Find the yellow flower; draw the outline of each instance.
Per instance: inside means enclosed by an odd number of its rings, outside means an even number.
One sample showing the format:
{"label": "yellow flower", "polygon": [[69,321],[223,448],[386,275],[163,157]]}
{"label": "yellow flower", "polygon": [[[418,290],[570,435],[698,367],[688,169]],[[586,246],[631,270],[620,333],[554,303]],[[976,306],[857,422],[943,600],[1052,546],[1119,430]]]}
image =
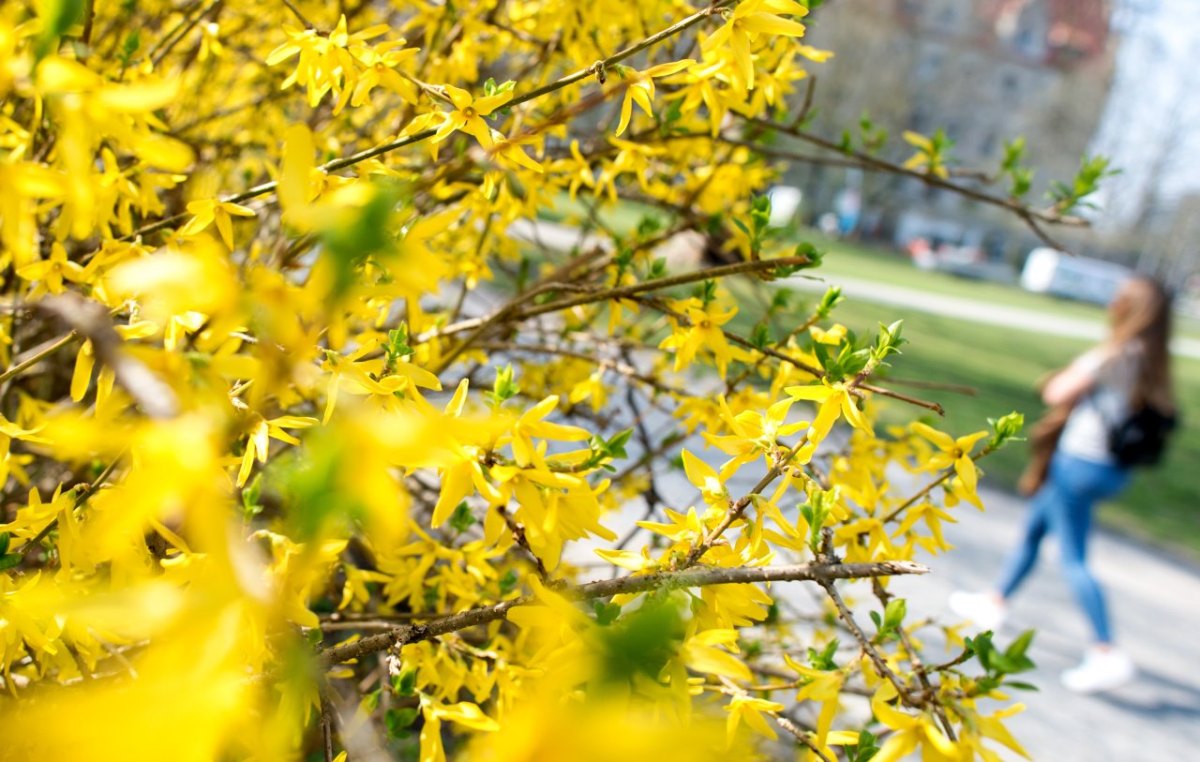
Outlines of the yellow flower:
{"label": "yellow flower", "polygon": [[980,431],[955,439],[920,422],[914,422],[911,429],[931,442],[941,451],[931,454],[925,465],[926,470],[934,471],[953,466],[964,487],[968,493],[975,493],[977,484],[977,471],[974,461],[970,456],[972,450],[976,443],[988,436],[988,431]]}
{"label": "yellow flower", "polygon": [[808,420],[789,424],[784,423],[794,399],[781,400],[770,406],[765,415],[753,410],[745,410],[734,417],[723,395],[719,400],[722,421],[732,433],[728,435],[714,435],[704,430],[702,435],[706,442],[733,456],[721,469],[721,477],[727,480],[737,468],[761,455],[768,455],[779,446],[778,439],[809,427]]}
{"label": "yellow flower", "polygon": [[785,663],[808,681],[799,690],[796,696],[797,702],[810,701],[821,702],[822,706],[817,722],[817,734],[816,743],[821,747],[826,745],[833,720],[839,710],[839,698],[846,675],[841,669],[827,670],[820,670],[800,664],[785,652],[784,657]]}
{"label": "yellow flower", "polygon": [[199,233],[215,222],[221,238],[228,248],[233,249],[233,236],[231,216],[254,217],[256,213],[251,209],[236,203],[214,200],[193,201],[187,205],[187,211],[195,216],[178,232],[184,236],[193,236]]}
{"label": "yellow flower", "polygon": [[873,436],[870,424],[857,406],[850,390],[845,384],[823,382],[819,385],[787,387],[784,391],[796,399],[821,403],[817,415],[808,431],[809,443],[818,444],[824,440],[839,416],[844,416],[847,422],[853,426]]}
{"label": "yellow flower", "polygon": [[945,154],[948,142],[939,130],[933,139],[912,131],[904,131],[903,136],[904,140],[917,149],[916,153],[904,162],[903,166],[907,169],[924,169],[929,174],[945,179],[950,176],[945,165]]}
{"label": "yellow flower", "polygon": [[430,141],[435,144],[440,143],[456,131],[460,130],[473,136],[484,148],[491,148],[495,142],[491,129],[483,118],[510,101],[513,95],[511,90],[475,99],[467,91],[448,85],[442,87],[455,109],[445,114],[443,122]]}
{"label": "yellow flower", "polygon": [[711,505],[723,505],[727,503],[729,498],[728,492],[717,472],[710,466],[684,448],[681,455],[685,473],[689,482],[694,486],[699,489],[705,502]]}
{"label": "yellow flower", "polygon": [[740,723],[745,720],[746,725],[758,733],[772,739],[776,739],[777,735],[763,716],[764,712],[771,714],[783,711],[786,707],[781,703],[740,695],[732,698],[726,709],[729,713],[727,721],[727,745],[732,746]]}
{"label": "yellow flower", "polygon": [[632,105],[636,102],[648,116],[653,114],[652,102],[655,93],[654,78],[668,76],[684,69],[695,63],[691,58],[685,60],[661,64],[641,72],[635,72],[628,75],[631,81],[626,87],[618,125],[614,135],[620,136],[628,126],[632,113]]}
{"label": "yellow flower", "polygon": [[676,350],[674,369],[677,373],[692,362],[698,350],[705,348],[712,352],[720,375],[724,378],[728,363],[739,355],[728,343],[720,326],[728,322],[738,312],[735,306],[722,311],[714,301],[702,306],[699,300],[693,298],[674,305],[677,309],[682,306],[688,322],[686,326],[674,318],[674,332],[661,342],[659,348]]}
{"label": "yellow flower", "polygon": [[314,418],[285,415],[268,420],[256,415],[254,422],[250,427],[236,482],[238,487],[244,486],[250,473],[255,459],[262,463],[266,462],[269,450],[269,439],[273,438],[297,446],[301,441],[284,430],[288,428],[307,428],[319,422]]}
{"label": "yellow flower", "polygon": [[31,282],[38,281],[42,283],[46,291],[52,294],[61,294],[64,290],[63,280],[79,283],[88,280],[84,268],[80,265],[67,259],[66,251],[61,243],[56,242],[51,246],[50,258],[24,265],[17,270],[17,275],[23,279]]}
{"label": "yellow flower", "polygon": [[704,41],[702,47],[704,51],[726,51],[740,77],[741,90],[754,90],[755,80],[752,47],[759,35],[801,37],[806,33],[804,24],[777,16],[781,13],[804,17],[808,12],[807,8],[793,0],[749,0],[738,5],[729,16],[726,24]]}
{"label": "yellow flower", "polygon": [[896,709],[888,702],[897,695],[895,688],[890,682],[884,682],[871,699],[871,706],[878,720],[893,731],[876,756],[872,758],[873,762],[897,762],[920,747],[922,751],[922,759],[928,762],[954,762],[961,759],[955,744],[946,737],[928,714],[908,715]]}

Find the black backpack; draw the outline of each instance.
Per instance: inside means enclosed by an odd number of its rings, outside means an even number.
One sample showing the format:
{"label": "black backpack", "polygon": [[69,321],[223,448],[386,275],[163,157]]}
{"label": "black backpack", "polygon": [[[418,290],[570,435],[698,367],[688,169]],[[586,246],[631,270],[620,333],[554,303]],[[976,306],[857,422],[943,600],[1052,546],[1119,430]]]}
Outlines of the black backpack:
{"label": "black backpack", "polygon": [[1109,425],[1108,437],[1109,451],[1118,463],[1126,467],[1154,465],[1160,461],[1166,448],[1169,436],[1177,425],[1177,419],[1175,415],[1159,411],[1149,406],[1145,406],[1130,413],[1125,419],[1116,425]]}

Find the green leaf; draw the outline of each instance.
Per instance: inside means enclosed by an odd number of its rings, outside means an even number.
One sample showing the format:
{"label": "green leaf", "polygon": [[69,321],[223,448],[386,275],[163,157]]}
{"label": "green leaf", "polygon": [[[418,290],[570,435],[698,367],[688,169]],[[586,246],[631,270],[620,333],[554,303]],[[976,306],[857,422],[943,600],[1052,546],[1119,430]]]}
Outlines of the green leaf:
{"label": "green leaf", "polygon": [[817,306],[815,311],[818,317],[822,319],[827,318],[834,308],[844,300],[842,288],[834,286],[827,289]]}
{"label": "green leaf", "polygon": [[81,20],[85,7],[85,0],[44,0],[38,4],[42,27],[34,46],[35,57],[39,61],[55,49],[61,37],[75,24]]}
{"label": "green leaf", "polygon": [[380,181],[373,182],[369,199],[360,205],[343,207],[319,232],[323,253],[332,262],[334,278],[330,288],[330,295],[335,301],[346,295],[358,278],[358,271],[365,262],[374,256],[391,254],[395,250],[396,234],[393,222],[402,197],[399,183]]}
{"label": "green leaf", "polygon": [[770,343],[770,333],[768,327],[765,323],[761,322],[755,325],[753,330],[749,339],[754,348],[763,349]]}
{"label": "green leaf", "polygon": [[385,714],[384,719],[387,735],[394,738],[404,735],[406,730],[414,723],[420,711],[415,707],[404,707],[402,708],[389,708]]}
{"label": "green leaf", "polygon": [[10,544],[11,536],[9,532],[2,532],[0,535],[0,556],[7,554],[8,549]]}
{"label": "green leaf", "polygon": [[1038,686],[1026,682],[1018,681],[1006,681],[1002,684],[1006,687],[1009,687],[1020,690],[1033,691],[1041,691]]}
{"label": "green leaf", "polygon": [[1014,640],[1005,651],[1005,655],[1011,658],[1017,658],[1024,657],[1035,635],[1035,631],[1031,629],[1025,631]]}
{"label": "green leaf", "polygon": [[846,747],[847,753],[851,762],[869,762],[880,749],[877,742],[878,740],[874,734],[867,730],[862,730],[859,734],[857,745]]}
{"label": "green leaf", "polygon": [[401,672],[401,674],[392,678],[392,686],[394,694],[402,697],[413,696],[416,692],[416,685],[417,671],[414,669],[409,669]]}
{"label": "green leaf", "polygon": [[993,432],[988,445],[994,449],[1003,445],[1010,441],[1021,441],[1019,436],[1024,426],[1024,415],[1015,411],[997,419],[988,419],[988,423],[992,426]]}
{"label": "green leaf", "polygon": [[450,526],[460,533],[465,531],[475,524],[476,520],[469,507],[465,500],[457,505],[450,519]]}
{"label": "green leaf", "polygon": [[362,708],[368,712],[372,712],[376,711],[379,705],[382,693],[381,689],[377,689],[368,693],[364,696],[361,703]]}
{"label": "green leaf", "polygon": [[499,579],[499,587],[502,595],[506,595],[514,590],[519,580],[519,578],[515,570],[510,569]]}
{"label": "green leaf", "polygon": [[262,485],[262,472],[260,471],[254,475],[252,479],[242,489],[241,495],[244,518],[248,520],[261,513],[263,509],[260,500]]}
{"label": "green leaf", "polygon": [[498,407],[519,392],[519,386],[515,383],[512,365],[508,364],[502,369],[498,369],[491,393],[484,393],[494,407]]}
{"label": "green leaf", "polygon": [[657,257],[651,264],[648,277],[651,279],[656,279],[664,277],[667,271],[665,258],[661,257]]}
{"label": "green leaf", "polygon": [[624,683],[639,674],[656,680],[668,662],[677,654],[686,631],[683,608],[678,598],[670,595],[660,595],[648,599],[637,609],[628,613],[602,631],[603,674],[611,680]]}
{"label": "green leaf", "polygon": [[140,30],[134,29],[127,34],[123,41],[119,57],[121,64],[128,67],[134,55],[140,47]]}
{"label": "green leaf", "polygon": [[839,646],[839,641],[835,639],[829,642],[820,652],[811,647],[807,649],[808,661],[813,668],[825,671],[837,669],[837,666],[833,658]]}
{"label": "green leaf", "polygon": [[610,456],[617,457],[627,457],[627,453],[625,447],[630,440],[634,432],[633,428],[627,428],[612,436],[606,443],[607,452]]}
{"label": "green leaf", "polygon": [[969,647],[970,647],[985,670],[991,670],[992,656],[996,653],[991,640],[991,631],[985,631],[977,636],[972,640],[967,641]]}
{"label": "green leaf", "polygon": [[597,623],[601,626],[607,626],[614,622],[621,615],[622,608],[619,604],[594,601],[593,608]]}
{"label": "green leaf", "polygon": [[886,605],[883,620],[883,628],[889,631],[898,629],[901,625],[907,613],[906,600],[901,598],[894,598]]}
{"label": "green leaf", "polygon": [[0,570],[5,570],[16,566],[20,564],[23,558],[21,554],[17,553],[1,555],[0,558]]}

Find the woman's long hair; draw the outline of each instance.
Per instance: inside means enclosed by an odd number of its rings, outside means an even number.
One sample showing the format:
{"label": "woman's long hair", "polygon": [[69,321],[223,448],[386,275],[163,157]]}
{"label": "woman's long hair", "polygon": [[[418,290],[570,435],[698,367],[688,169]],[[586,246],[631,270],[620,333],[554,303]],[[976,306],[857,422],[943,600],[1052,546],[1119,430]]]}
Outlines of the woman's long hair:
{"label": "woman's long hair", "polygon": [[1124,284],[1110,307],[1111,328],[1110,343],[1116,347],[1125,347],[1135,341],[1140,347],[1140,372],[1134,387],[1131,402],[1135,409],[1146,405],[1171,414],[1175,409],[1170,368],[1169,346],[1171,331],[1171,296],[1159,282],[1144,276],[1135,276]]}

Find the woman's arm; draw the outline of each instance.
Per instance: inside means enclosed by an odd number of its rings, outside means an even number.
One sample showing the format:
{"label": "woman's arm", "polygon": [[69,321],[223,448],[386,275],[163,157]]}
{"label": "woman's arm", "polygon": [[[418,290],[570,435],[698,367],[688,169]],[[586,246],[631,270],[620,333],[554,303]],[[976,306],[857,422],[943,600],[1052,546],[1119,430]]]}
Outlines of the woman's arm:
{"label": "woman's arm", "polygon": [[1086,353],[1078,358],[1062,371],[1053,376],[1042,388],[1042,398],[1045,404],[1052,406],[1072,405],[1085,395],[1095,383],[1098,372],[1107,356],[1099,347]]}

